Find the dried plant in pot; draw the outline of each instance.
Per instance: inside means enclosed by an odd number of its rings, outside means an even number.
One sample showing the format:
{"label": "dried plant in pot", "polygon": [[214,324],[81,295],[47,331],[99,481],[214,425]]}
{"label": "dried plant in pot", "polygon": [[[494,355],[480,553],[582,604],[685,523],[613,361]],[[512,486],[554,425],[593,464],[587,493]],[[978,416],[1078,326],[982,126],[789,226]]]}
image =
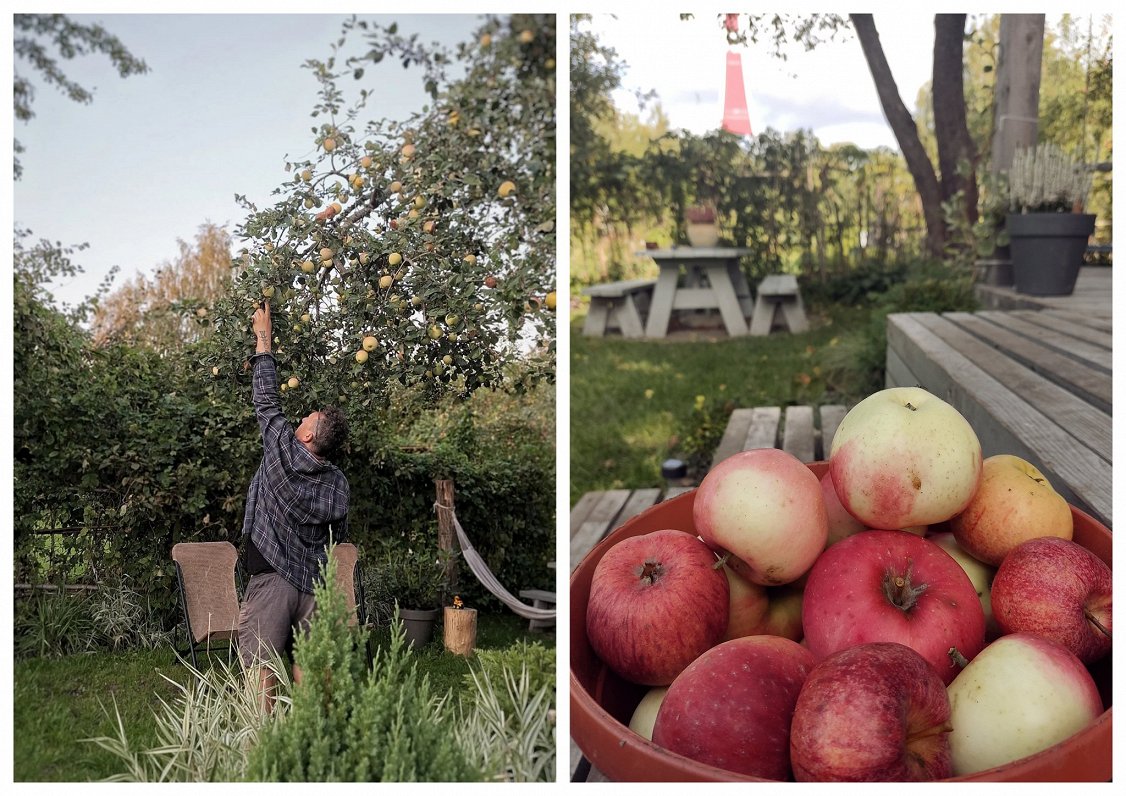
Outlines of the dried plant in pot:
{"label": "dried plant in pot", "polygon": [[1010,212],[1006,220],[1010,241],[1016,292],[1034,295],[1067,295],[1072,292],[1089,238],[1094,229],[1095,215],[1083,212],[1091,183],[1091,176],[1085,164],[1072,158],[1055,145],[1042,143],[1036,147],[1017,150],[1009,174]]}
{"label": "dried plant in pot", "polygon": [[719,232],[716,209],[712,205],[698,204],[687,207],[685,213],[686,233],[691,246],[701,248],[713,247],[719,242]]}

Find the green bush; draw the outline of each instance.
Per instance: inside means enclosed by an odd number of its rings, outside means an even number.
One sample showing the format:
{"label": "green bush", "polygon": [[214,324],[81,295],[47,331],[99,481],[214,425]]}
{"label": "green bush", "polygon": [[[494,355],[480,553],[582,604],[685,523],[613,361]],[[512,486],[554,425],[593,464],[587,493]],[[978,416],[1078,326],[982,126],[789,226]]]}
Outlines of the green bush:
{"label": "green bush", "polygon": [[[417,665],[407,648],[401,622],[394,625],[390,647],[377,649],[370,670],[367,665],[368,630],[348,627],[348,613],[339,590],[321,583],[314,591],[318,608],[307,636],[296,639],[294,657],[304,676],[293,689],[290,710],[264,727],[250,756],[247,775],[251,781],[463,781],[481,778],[454,740],[456,721],[446,699],[433,694],[428,677],[419,675]],[[324,583],[334,583],[335,564],[330,561]]]}
{"label": "green bush", "polygon": [[[495,683],[503,682],[505,671],[515,673],[524,670],[529,680],[529,689],[534,693],[546,687],[551,689],[553,705],[556,676],[556,648],[548,647],[537,641],[530,643],[522,640],[504,649],[498,650],[477,650],[475,668]],[[468,691],[472,692],[473,678],[472,672],[465,677],[465,684]],[[503,706],[510,711],[514,706],[509,703]]]}
{"label": "green bush", "polygon": [[17,658],[38,657],[56,657],[89,651],[97,647],[97,639],[90,601],[83,595],[70,594],[60,586],[57,590],[37,592],[25,600],[17,602],[14,618],[14,651]]}

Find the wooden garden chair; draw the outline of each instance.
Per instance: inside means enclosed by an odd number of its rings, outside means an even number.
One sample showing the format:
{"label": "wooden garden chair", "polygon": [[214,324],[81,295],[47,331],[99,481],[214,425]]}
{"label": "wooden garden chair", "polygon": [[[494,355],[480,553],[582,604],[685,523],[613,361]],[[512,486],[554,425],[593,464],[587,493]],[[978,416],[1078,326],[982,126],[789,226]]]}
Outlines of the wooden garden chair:
{"label": "wooden garden chair", "polygon": [[238,552],[232,543],[224,541],[179,543],[172,547],[172,557],[176,567],[181,605],[183,609],[189,651],[193,667],[198,668],[196,649],[202,645],[209,652],[212,641],[226,640],[232,648],[237,642],[237,628],[239,616],[239,600],[236,582],[238,567]]}

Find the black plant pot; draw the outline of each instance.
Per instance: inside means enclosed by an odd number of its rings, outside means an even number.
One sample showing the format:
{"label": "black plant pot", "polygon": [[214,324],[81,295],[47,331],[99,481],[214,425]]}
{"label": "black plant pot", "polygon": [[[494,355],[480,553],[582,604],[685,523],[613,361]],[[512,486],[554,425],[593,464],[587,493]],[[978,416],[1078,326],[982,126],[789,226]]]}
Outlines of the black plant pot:
{"label": "black plant pot", "polygon": [[1072,293],[1088,240],[1094,229],[1095,215],[1068,213],[1029,213],[1007,215],[1007,227],[1010,235],[1015,289],[1019,293],[1034,295],[1068,295]]}
{"label": "black plant pot", "polygon": [[407,609],[399,608],[399,614],[404,626],[406,640],[409,648],[418,649],[427,645],[432,639],[434,628],[440,614],[440,609]]}

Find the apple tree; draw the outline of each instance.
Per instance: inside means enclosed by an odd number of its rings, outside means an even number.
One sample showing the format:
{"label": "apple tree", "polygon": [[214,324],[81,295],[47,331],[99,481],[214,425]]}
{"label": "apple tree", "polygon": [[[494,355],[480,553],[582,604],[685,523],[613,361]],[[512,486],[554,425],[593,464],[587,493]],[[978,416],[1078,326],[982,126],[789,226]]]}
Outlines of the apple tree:
{"label": "apple tree", "polygon": [[[234,257],[232,288],[198,321],[215,325],[200,362],[209,379],[239,378],[254,347],[248,319],[260,301],[270,301],[281,389],[299,390],[301,403],[379,404],[393,384],[420,389],[427,395],[467,395],[479,387],[503,385],[515,362],[525,376],[552,378],[555,346],[555,21],[550,14],[485,19],[471,40],[452,51],[399,35],[396,25],[383,26],[354,18],[348,20],[330,58],[305,62],[320,84],[308,154],[285,163],[289,178],[275,190],[274,206],[258,208],[241,197],[250,214],[236,231],[246,246]],[[361,82],[385,58],[422,70],[430,102],[405,121],[367,118],[368,88],[349,104],[341,84],[349,76]],[[344,58],[345,42],[362,35],[367,53]]]}

